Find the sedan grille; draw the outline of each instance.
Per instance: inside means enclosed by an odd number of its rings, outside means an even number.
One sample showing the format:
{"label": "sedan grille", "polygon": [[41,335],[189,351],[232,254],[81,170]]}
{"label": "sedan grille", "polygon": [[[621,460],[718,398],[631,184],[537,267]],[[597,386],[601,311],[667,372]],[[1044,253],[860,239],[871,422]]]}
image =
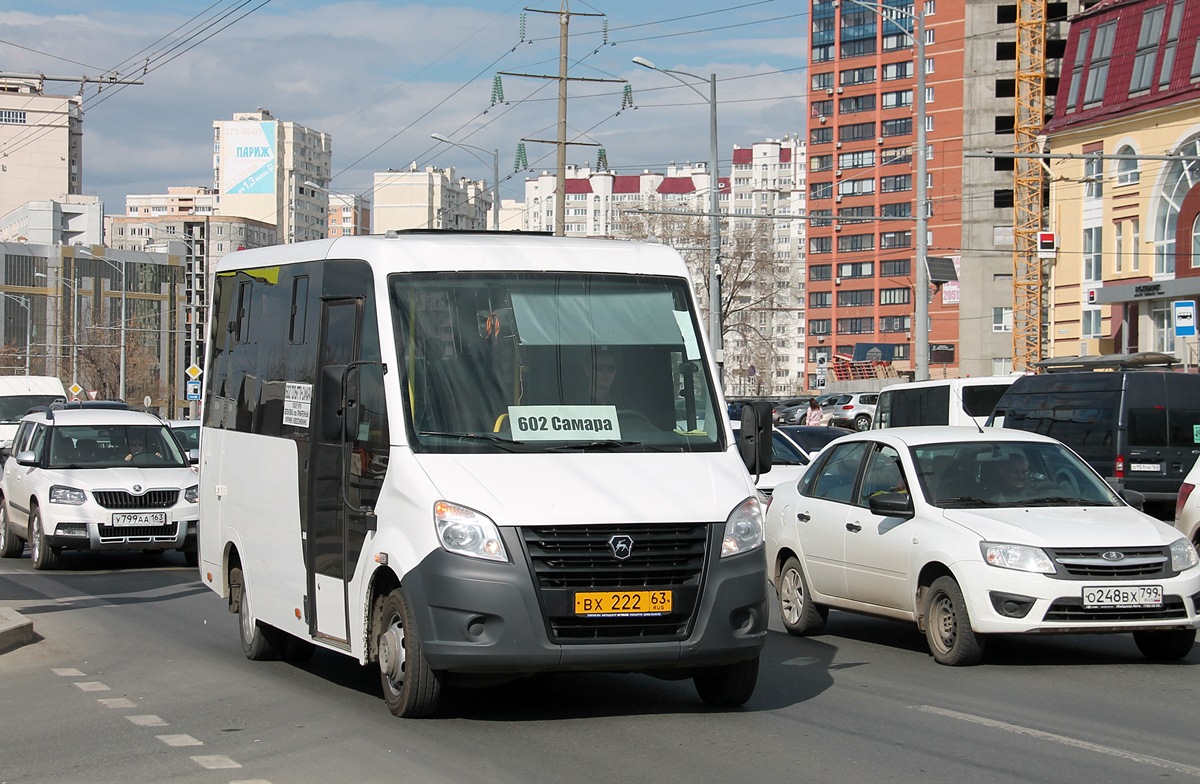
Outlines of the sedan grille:
{"label": "sedan grille", "polygon": [[1045,614],[1044,620],[1048,622],[1101,622],[1156,621],[1176,619],[1187,620],[1187,611],[1182,598],[1178,596],[1164,596],[1162,606],[1158,608],[1084,608],[1081,597],[1071,597],[1061,598],[1053,602]]}
{"label": "sedan grille", "polygon": [[1059,579],[1099,579],[1106,580],[1163,578],[1171,576],[1169,550],[1165,547],[1053,549],[1046,551],[1057,565],[1057,573],[1053,576]]}
{"label": "sedan grille", "polygon": [[[641,525],[569,526],[528,527],[520,530],[552,640],[558,642],[679,640],[688,635],[702,581],[710,540],[720,532],[708,524],[651,524]],[[574,594],[578,591],[603,591],[672,590],[672,612],[662,616],[636,617],[627,616],[605,617],[577,615],[574,610]],[[631,542],[628,558],[616,558],[613,542],[617,538]]]}
{"label": "sedan grille", "polygon": [[93,495],[100,506],[107,509],[160,509],[169,508],[176,505],[180,492],[177,488],[168,490],[151,490],[142,495],[134,495],[126,491],[95,491]]}

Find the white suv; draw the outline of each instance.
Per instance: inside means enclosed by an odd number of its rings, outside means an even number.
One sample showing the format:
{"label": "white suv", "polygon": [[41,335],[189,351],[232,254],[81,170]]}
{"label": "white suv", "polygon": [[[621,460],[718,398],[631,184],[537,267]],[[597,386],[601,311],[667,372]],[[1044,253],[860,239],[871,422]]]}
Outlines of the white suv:
{"label": "white suv", "polygon": [[196,538],[198,521],[197,476],[166,423],[152,414],[131,410],[122,404],[54,404],[48,410],[32,413],[22,418],[0,481],[0,556],[12,559],[21,555],[25,542],[29,542],[34,569],[47,569],[57,567],[62,550],[182,550],[188,565],[197,565]]}

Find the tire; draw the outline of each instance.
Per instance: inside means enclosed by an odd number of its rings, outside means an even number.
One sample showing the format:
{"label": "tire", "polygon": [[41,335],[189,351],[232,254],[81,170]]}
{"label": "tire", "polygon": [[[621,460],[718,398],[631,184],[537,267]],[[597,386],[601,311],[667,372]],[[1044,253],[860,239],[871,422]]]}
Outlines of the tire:
{"label": "tire", "polygon": [[25,542],[10,529],[6,502],[0,498],[0,557],[7,558],[16,558],[22,555]]}
{"label": "tire", "polygon": [[40,509],[36,505],[31,508],[29,520],[29,542],[31,553],[31,558],[34,570],[49,570],[56,569],[60,564],[60,549],[49,546],[46,542],[42,527]]}
{"label": "tire", "polygon": [[785,561],[780,574],[777,593],[782,623],[789,633],[796,636],[804,636],[818,634],[823,631],[828,615],[828,608],[814,604],[798,558],[790,557]]}
{"label": "tire", "polygon": [[280,648],[280,655],[283,660],[292,663],[302,663],[308,661],[315,654],[316,646],[312,641],[284,633]]}
{"label": "tire", "polygon": [[237,593],[237,612],[239,619],[239,630],[243,652],[248,659],[259,661],[273,660],[279,658],[280,632],[274,628],[261,623],[255,618],[250,594],[246,585],[243,571],[239,566],[230,570],[230,585]]}
{"label": "tire", "polygon": [[378,659],[381,685],[385,702],[393,715],[403,718],[419,718],[431,716],[436,710],[441,688],[440,676],[429,667],[424,657],[421,639],[410,604],[403,589],[398,587],[384,598],[379,617],[378,634]]}
{"label": "tire", "polygon": [[934,659],[940,664],[952,666],[969,666],[977,664],[982,658],[985,645],[984,639],[972,630],[969,616],[961,590],[956,580],[948,575],[935,580],[926,592],[927,596],[924,613],[927,642]]}
{"label": "tire", "polygon": [[749,700],[755,689],[759,668],[759,656],[752,659],[732,664],[706,668],[694,674],[693,681],[697,692],[705,704],[716,707],[739,707]]}
{"label": "tire", "polygon": [[865,431],[870,429],[871,423],[871,419],[869,415],[865,414],[861,414],[856,416],[853,422],[854,428],[858,431]]}
{"label": "tire", "polygon": [[198,567],[199,560],[198,558],[198,550],[182,550],[186,566],[193,568]]}
{"label": "tire", "polygon": [[1183,658],[1191,652],[1196,638],[1196,628],[1183,630],[1147,631],[1133,631],[1133,638],[1140,652],[1148,659],[1155,661],[1175,661]]}

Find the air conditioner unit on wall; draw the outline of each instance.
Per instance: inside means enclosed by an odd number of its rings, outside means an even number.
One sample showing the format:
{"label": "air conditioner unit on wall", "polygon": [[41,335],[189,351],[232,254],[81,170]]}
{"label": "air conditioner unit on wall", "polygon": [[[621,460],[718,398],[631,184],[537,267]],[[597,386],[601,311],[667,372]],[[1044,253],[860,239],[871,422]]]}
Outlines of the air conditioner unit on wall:
{"label": "air conditioner unit on wall", "polygon": [[826,90],[826,94],[828,95],[832,95],[835,93],[834,92],[833,88],[827,88]]}
{"label": "air conditioner unit on wall", "polygon": [[877,137],[877,144],[881,145],[885,142],[883,137]]}

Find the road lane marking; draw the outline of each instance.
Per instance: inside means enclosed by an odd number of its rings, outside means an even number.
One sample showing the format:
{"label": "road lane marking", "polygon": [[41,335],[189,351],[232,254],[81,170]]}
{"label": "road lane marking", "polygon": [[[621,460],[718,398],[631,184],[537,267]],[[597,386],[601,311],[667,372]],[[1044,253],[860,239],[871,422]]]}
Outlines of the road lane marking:
{"label": "road lane marking", "polygon": [[78,688],[85,691],[109,691],[111,687],[99,682],[76,682],[74,685]]}
{"label": "road lane marking", "polygon": [[150,715],[130,715],[126,716],[127,720],[139,726],[168,726],[166,722],[156,715],[148,714]]}
{"label": "road lane marking", "polygon": [[1128,761],[1152,766],[1200,778],[1200,767],[1182,764],[1168,760],[1119,749],[1110,748],[1082,740],[996,720],[932,706],[918,705],[916,709],[924,712],[973,723],[983,726],[1107,755]]}
{"label": "road lane marking", "polygon": [[192,756],[191,759],[206,769],[221,769],[242,768],[243,766],[237,763],[227,756],[217,755],[212,755],[208,756]]}
{"label": "road lane marking", "polygon": [[82,671],[75,668],[52,668],[52,671],[57,675],[64,677],[77,677],[85,675]]}
{"label": "road lane marking", "polygon": [[131,708],[136,707],[135,703],[127,698],[100,698],[97,702],[111,709]]}
{"label": "road lane marking", "polygon": [[155,736],[161,741],[170,746],[190,746],[205,745],[200,741],[189,735],[183,734],[175,734],[173,735],[161,735]]}

